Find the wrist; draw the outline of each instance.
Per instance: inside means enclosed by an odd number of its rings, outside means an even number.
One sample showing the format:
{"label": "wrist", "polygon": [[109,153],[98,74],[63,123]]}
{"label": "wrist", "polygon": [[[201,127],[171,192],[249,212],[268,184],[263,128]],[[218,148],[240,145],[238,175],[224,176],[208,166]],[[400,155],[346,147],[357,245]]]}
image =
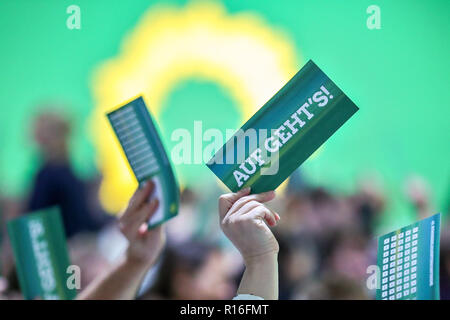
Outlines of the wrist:
{"label": "wrist", "polygon": [[275,251],[255,256],[245,258],[245,262],[246,268],[238,290],[238,294],[250,294],[255,295],[264,299],[278,299],[278,251]]}
{"label": "wrist", "polygon": [[153,264],[154,263],[153,259],[149,259],[148,257],[144,257],[138,254],[137,254],[129,247],[126,251],[124,261],[124,263],[130,266],[132,266],[136,268],[147,268]]}
{"label": "wrist", "polygon": [[252,256],[247,256],[243,257],[246,268],[255,268],[268,267],[274,264],[278,264],[278,251],[272,251],[265,253],[261,254]]}

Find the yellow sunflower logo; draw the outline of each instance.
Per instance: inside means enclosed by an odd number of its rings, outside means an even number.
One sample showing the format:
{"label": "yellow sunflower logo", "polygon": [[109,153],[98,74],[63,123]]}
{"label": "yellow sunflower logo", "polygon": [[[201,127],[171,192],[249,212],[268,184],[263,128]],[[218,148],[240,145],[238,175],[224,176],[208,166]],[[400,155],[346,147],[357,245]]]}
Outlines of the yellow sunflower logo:
{"label": "yellow sunflower logo", "polygon": [[120,54],[116,57],[107,61],[96,70],[93,80],[93,87],[95,106],[91,119],[90,126],[94,142],[98,152],[98,164],[104,178],[100,190],[100,200],[107,211],[116,212],[122,209],[137,185],[127,166],[105,116],[106,112],[137,95],[143,95],[146,101],[151,101],[149,107],[152,114],[158,119],[163,101],[177,84],[191,78],[210,80],[225,89],[234,100],[243,117],[242,122],[246,120],[289,80],[297,70],[298,64],[294,47],[289,39],[282,33],[267,24],[254,13],[229,14],[219,2],[202,2],[195,1],[182,8],[176,7],[159,6],[150,8],[124,40]]}

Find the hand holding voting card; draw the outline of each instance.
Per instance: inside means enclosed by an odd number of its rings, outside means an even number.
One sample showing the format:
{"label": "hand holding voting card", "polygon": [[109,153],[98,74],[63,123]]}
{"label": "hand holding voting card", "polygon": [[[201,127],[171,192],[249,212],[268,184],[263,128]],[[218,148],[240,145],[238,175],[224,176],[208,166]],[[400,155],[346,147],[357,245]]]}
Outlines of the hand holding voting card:
{"label": "hand holding voting card", "polygon": [[76,294],[76,287],[69,288],[68,277],[73,274],[66,271],[70,264],[63,227],[59,211],[56,207],[51,209],[39,211],[8,222],[8,230],[14,255],[16,262],[19,281],[25,299],[65,300],[75,298]]}
{"label": "hand holding voting card", "polygon": [[227,142],[213,157],[207,165],[227,187],[234,192],[246,187],[251,187],[252,193],[259,193],[275,189],[340,127],[359,109],[311,60],[249,120]]}
{"label": "hand holding voting card", "polygon": [[380,237],[378,241],[378,247],[377,264],[381,273],[381,284],[376,296],[377,300],[404,300],[408,299],[427,300],[439,300],[439,249],[440,227],[440,213],[430,217]]}
{"label": "hand holding voting card", "polygon": [[141,96],[107,115],[113,129],[121,145],[130,166],[138,182],[140,187],[149,179],[154,180],[156,196],[160,202],[158,209],[149,222],[149,228],[154,227],[175,216],[178,211],[178,188],[170,163],[151,117]]}

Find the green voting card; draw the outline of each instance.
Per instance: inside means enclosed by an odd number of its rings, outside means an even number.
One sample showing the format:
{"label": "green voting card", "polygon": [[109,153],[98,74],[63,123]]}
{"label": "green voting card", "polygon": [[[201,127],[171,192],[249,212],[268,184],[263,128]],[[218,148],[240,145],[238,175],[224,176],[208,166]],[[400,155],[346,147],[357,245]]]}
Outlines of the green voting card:
{"label": "green voting card", "polygon": [[[2,254],[2,253],[4,237],[4,228],[5,228],[4,224],[3,213],[0,207],[0,257],[4,256]],[[0,279],[3,275],[2,264],[0,261]]]}
{"label": "green voting card", "polygon": [[155,193],[160,202],[157,212],[153,216],[148,223],[149,227],[154,227],[177,215],[178,211],[179,195],[179,189],[168,158],[158,134],[157,129],[153,122],[148,110],[142,97],[138,97],[125,105],[107,114],[110,123],[121,145],[130,166],[141,188],[147,180],[153,180],[155,184]]}
{"label": "green voting card", "polygon": [[71,274],[66,271],[70,264],[66,244],[66,240],[62,223],[60,213],[57,207],[40,211],[9,221],[7,227],[16,263],[18,276],[22,292],[25,299],[64,300],[74,299],[77,293],[75,288],[69,289],[67,282],[68,278]]}
{"label": "green voting card", "polygon": [[381,284],[377,290],[376,297],[377,300],[439,300],[439,249],[440,227],[440,214],[436,214],[423,220],[382,236],[378,240],[378,245],[377,264],[381,273]]}
{"label": "green voting card", "polygon": [[340,127],[359,109],[311,59],[307,64],[250,119],[227,142],[212,158],[207,165],[222,182],[231,190],[235,192],[244,187],[251,187],[252,193],[259,193],[275,189]]}

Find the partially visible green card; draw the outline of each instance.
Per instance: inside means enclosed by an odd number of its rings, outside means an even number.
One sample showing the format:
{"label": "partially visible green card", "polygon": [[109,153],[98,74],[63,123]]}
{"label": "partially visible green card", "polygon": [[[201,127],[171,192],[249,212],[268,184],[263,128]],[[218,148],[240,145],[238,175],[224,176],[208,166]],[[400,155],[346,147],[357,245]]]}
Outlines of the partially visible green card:
{"label": "partially visible green card", "polygon": [[8,231],[15,258],[19,280],[23,295],[25,299],[65,300],[74,299],[77,293],[75,289],[69,289],[67,285],[67,279],[71,274],[67,273],[67,269],[70,264],[66,244],[66,240],[59,210],[60,209],[54,208],[38,211],[8,222]]}
{"label": "partially visible green card", "polygon": [[339,128],[359,109],[319,68],[310,60],[296,75],[249,120],[240,129],[213,157],[207,165],[226,186],[234,192],[245,187],[251,187],[252,193],[257,193],[274,190]]}
{"label": "partially visible green card", "polygon": [[380,237],[378,241],[378,247],[377,264],[380,269],[381,275],[381,284],[376,295],[376,300],[439,300],[439,250],[440,228],[440,213]]}
{"label": "partially visible green card", "polygon": [[127,158],[129,164],[138,182],[140,187],[148,180],[153,180],[156,186],[155,190],[156,196],[160,202],[157,212],[153,215],[148,224],[150,228],[154,227],[177,215],[179,202],[179,189],[168,158],[161,141],[156,127],[153,121],[142,97],[138,97],[119,108],[107,114],[107,116]]}
{"label": "partially visible green card", "polygon": [[[4,237],[4,227],[5,229],[3,214],[1,207],[0,205],[0,257],[4,256],[2,254],[2,253]],[[0,260],[0,277],[4,276],[3,275],[2,264]]]}

